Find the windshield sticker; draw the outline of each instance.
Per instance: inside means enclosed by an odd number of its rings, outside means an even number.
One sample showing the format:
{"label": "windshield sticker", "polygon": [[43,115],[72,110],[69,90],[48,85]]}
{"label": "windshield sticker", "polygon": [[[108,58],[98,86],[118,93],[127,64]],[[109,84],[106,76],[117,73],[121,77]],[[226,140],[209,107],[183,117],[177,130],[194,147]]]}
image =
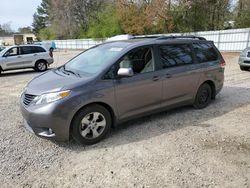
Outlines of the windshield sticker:
{"label": "windshield sticker", "polygon": [[110,48],[109,51],[118,52],[122,51],[123,49],[124,48],[112,47],[114,48]]}

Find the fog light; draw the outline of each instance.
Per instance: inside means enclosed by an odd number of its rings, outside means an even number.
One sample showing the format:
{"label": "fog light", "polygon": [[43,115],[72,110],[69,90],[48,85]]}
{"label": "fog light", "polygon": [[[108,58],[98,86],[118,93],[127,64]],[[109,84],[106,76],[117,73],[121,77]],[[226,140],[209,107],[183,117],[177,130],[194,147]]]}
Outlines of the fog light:
{"label": "fog light", "polygon": [[55,137],[55,135],[54,131],[50,128],[42,128],[40,132],[36,134],[40,135],[39,136],[51,138],[51,137]]}

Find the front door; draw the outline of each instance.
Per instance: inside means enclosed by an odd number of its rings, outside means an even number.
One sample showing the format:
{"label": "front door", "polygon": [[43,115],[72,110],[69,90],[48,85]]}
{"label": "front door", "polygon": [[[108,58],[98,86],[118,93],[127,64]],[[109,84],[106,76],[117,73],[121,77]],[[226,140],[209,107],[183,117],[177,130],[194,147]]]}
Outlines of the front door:
{"label": "front door", "polygon": [[22,68],[23,66],[22,62],[22,58],[19,54],[19,47],[14,47],[12,48],[11,48],[5,53],[3,58],[4,58],[2,66],[4,67],[1,67],[5,70],[11,69],[15,69]]}
{"label": "front door", "polygon": [[151,47],[138,48],[140,49],[133,50],[123,57],[119,64],[119,68],[133,68],[134,76],[126,78],[122,78],[115,80],[115,90],[116,102],[119,115],[120,119],[128,118],[128,117],[150,111],[160,107],[162,98],[162,82],[158,74],[158,71],[156,70],[155,61],[153,50]]}

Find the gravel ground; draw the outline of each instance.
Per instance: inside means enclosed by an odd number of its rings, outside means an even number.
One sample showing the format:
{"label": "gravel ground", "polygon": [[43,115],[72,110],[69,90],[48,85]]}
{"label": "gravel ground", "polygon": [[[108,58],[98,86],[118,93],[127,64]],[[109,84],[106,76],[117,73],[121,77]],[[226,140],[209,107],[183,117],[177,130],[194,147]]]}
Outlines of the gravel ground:
{"label": "gravel ground", "polygon": [[[19,109],[19,96],[28,81],[38,74],[31,70],[6,73],[0,79],[0,153],[1,157],[0,176],[1,187],[122,187],[250,187],[250,118],[249,114],[250,108],[250,72],[241,72],[237,64],[238,54],[224,54],[227,64],[225,73],[226,77],[224,88],[217,98],[208,108],[201,110],[195,110],[191,107],[185,107],[128,122],[111,133],[109,138],[93,146],[84,147],[72,141],[65,143],[57,143],[36,137],[30,133],[24,128],[22,119]],[[65,62],[79,52],[60,51],[55,53],[56,66]]]}

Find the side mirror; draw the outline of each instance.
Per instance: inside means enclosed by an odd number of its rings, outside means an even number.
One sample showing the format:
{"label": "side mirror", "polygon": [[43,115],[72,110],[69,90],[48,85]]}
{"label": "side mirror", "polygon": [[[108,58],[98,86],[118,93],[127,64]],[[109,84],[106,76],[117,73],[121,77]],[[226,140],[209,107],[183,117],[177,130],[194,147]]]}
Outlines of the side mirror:
{"label": "side mirror", "polygon": [[119,69],[117,74],[119,78],[126,77],[130,77],[134,76],[134,72],[133,72],[132,68],[121,68]]}

